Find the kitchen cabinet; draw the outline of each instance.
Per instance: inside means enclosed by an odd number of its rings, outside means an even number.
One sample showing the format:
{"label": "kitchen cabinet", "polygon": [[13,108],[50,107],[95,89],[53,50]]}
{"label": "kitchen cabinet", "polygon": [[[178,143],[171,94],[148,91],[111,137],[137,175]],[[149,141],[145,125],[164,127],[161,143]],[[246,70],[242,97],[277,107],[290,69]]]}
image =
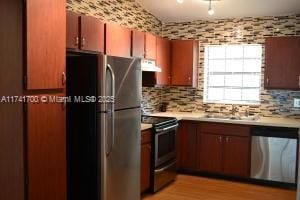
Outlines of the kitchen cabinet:
{"label": "kitchen cabinet", "polygon": [[180,122],[178,130],[177,139],[177,168],[182,169],[189,169],[193,170],[197,168],[197,161],[196,163],[197,157],[197,123],[190,122],[186,121],[182,121],[184,122]]}
{"label": "kitchen cabinet", "polygon": [[64,88],[64,78],[66,51],[66,0],[47,0],[43,1],[37,0],[26,0],[26,36],[26,69],[24,77],[25,88],[29,90],[38,89],[57,89]]}
{"label": "kitchen cabinet", "polygon": [[178,138],[177,157],[179,161],[178,169],[180,169],[206,173],[226,175],[237,177],[248,178],[250,174],[250,150],[251,146],[250,131],[250,127],[245,125],[238,125],[218,123],[199,122],[189,121],[182,121],[178,130]]}
{"label": "kitchen cabinet", "polygon": [[69,11],[67,11],[67,34],[66,45],[67,49],[72,50],[79,50],[97,52],[104,52],[104,23],[98,19],[93,17],[80,15],[76,13]]}
{"label": "kitchen cabinet", "polygon": [[66,22],[67,26],[66,31],[66,48],[69,49],[75,49],[79,48],[79,17],[80,15],[74,12],[68,11],[67,12],[67,18]]}
{"label": "kitchen cabinet", "polygon": [[146,191],[146,190],[150,188],[150,179],[151,161],[151,138],[151,129],[146,130],[142,131],[141,151],[141,193]]}
{"label": "kitchen cabinet", "polygon": [[202,171],[213,173],[223,174],[231,176],[242,177],[249,178],[250,168],[250,127],[245,125],[239,125],[216,123],[202,123],[198,130],[199,158],[199,170]]}
{"label": "kitchen cabinet", "polygon": [[249,177],[250,173],[250,139],[249,137],[227,136],[224,138],[224,152],[223,150],[224,156],[224,173],[227,174],[245,178]]}
{"label": "kitchen cabinet", "polygon": [[265,89],[279,89],[300,90],[300,59],[299,55],[300,49],[300,37],[271,37],[266,39],[265,48],[265,60],[266,64],[265,69]]}
{"label": "kitchen cabinet", "polygon": [[131,57],[131,30],[127,28],[122,27],[116,24],[111,23],[105,25],[105,31],[106,31],[105,35],[106,35],[105,39],[106,49],[105,51],[107,55],[122,57]]}
{"label": "kitchen cabinet", "polygon": [[[28,179],[28,199],[31,200],[66,200],[66,151],[65,110],[62,104],[56,103],[42,103],[38,104],[28,104],[27,107],[27,161]],[[63,94],[56,94],[60,96]]]}
{"label": "kitchen cabinet", "polygon": [[133,30],[132,33],[132,57],[144,58],[145,52],[145,34],[146,33],[142,32],[136,30]]}
{"label": "kitchen cabinet", "polygon": [[159,37],[157,37],[157,55],[156,62],[157,66],[161,68],[162,71],[156,73],[156,84],[159,85],[169,85],[171,82],[171,45],[170,40]]}
{"label": "kitchen cabinet", "polygon": [[197,70],[198,62],[198,42],[194,40],[173,40],[171,43],[171,69],[172,67],[171,74],[171,84],[177,86],[185,86],[196,87],[197,85],[197,78],[198,74]]}
{"label": "kitchen cabinet", "polygon": [[145,58],[148,59],[152,60],[156,60],[157,53],[156,51],[156,47],[157,43],[156,36],[150,33],[145,33]]}
{"label": "kitchen cabinet", "polygon": [[[0,180],[1,190],[0,199],[15,200],[19,199],[38,200],[66,200],[67,189],[66,184],[66,150],[65,127],[65,114],[61,104],[44,104],[40,103],[32,104],[19,102],[14,104],[1,105],[0,112],[1,129],[0,146]],[[66,60],[66,2],[62,0],[35,0],[17,1],[5,0],[1,2],[0,13],[4,28],[0,30],[5,42],[0,47],[1,60],[4,67],[0,71],[0,90],[2,95],[11,96],[31,95],[36,96],[49,92],[53,93],[62,93],[64,88],[64,73]]]}
{"label": "kitchen cabinet", "polygon": [[210,134],[199,134],[198,137],[198,141],[199,145],[198,148],[199,156],[198,160],[199,164],[199,169],[200,171],[217,173],[222,173],[222,136],[218,135]]}
{"label": "kitchen cabinet", "polygon": [[80,15],[80,41],[79,43],[81,51],[82,50],[100,52],[104,52],[104,23],[98,19],[93,17]]}

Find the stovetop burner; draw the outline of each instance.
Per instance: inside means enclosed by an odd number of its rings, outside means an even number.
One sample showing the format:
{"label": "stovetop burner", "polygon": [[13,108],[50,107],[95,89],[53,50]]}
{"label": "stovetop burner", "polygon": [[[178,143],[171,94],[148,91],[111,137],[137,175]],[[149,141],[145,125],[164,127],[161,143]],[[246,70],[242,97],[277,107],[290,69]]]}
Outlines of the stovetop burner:
{"label": "stovetop burner", "polygon": [[144,115],[143,117],[142,115],[142,123],[148,124],[152,124],[154,126],[162,126],[167,124],[176,123],[177,123],[177,119],[172,117],[164,117],[148,116]]}

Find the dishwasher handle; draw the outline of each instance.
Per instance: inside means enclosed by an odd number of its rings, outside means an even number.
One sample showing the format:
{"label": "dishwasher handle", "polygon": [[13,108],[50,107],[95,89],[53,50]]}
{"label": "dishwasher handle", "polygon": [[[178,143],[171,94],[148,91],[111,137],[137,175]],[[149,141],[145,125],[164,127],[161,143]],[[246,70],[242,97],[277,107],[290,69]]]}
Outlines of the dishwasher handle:
{"label": "dishwasher handle", "polygon": [[275,127],[255,126],[254,126],[251,131],[251,135],[254,136],[271,137],[281,138],[285,138],[298,139],[298,129],[294,128]]}

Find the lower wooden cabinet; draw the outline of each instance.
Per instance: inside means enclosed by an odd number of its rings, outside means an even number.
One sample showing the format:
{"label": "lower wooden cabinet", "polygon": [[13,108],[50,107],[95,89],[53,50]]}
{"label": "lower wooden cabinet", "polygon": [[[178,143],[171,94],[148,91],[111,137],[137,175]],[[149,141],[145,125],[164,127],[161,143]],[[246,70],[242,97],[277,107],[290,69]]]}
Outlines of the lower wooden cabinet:
{"label": "lower wooden cabinet", "polygon": [[224,148],[223,152],[224,162],[223,169],[225,174],[241,177],[249,177],[250,173],[250,138],[248,137],[226,136],[224,140]]}
{"label": "lower wooden cabinet", "polygon": [[141,193],[142,193],[148,189],[150,188],[150,179],[151,161],[151,131],[150,129],[148,130],[142,131],[141,158]]}
{"label": "lower wooden cabinet", "polygon": [[210,134],[198,134],[198,162],[199,170],[202,171],[209,172],[222,173],[222,136],[218,135]]}
{"label": "lower wooden cabinet", "polygon": [[180,125],[178,130],[177,139],[177,166],[178,168],[191,169],[196,169],[197,167],[197,163],[195,162],[197,157],[197,124],[192,122],[184,121],[182,122],[180,122]]}
{"label": "lower wooden cabinet", "polygon": [[178,151],[177,155],[179,162],[178,168],[181,169],[215,174],[219,174],[247,178],[250,174],[250,130],[250,126],[215,123],[185,121],[180,123],[178,134]]}
{"label": "lower wooden cabinet", "polygon": [[27,157],[28,183],[28,200],[67,200],[67,190],[66,153],[66,136],[65,123],[66,125],[65,109],[61,103],[45,103],[31,104],[31,103],[27,105]]}

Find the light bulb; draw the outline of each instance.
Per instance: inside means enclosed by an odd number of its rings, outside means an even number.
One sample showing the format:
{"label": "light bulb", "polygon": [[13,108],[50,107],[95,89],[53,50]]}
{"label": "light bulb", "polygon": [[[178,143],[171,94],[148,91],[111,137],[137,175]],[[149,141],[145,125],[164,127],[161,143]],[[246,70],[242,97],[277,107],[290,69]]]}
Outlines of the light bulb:
{"label": "light bulb", "polygon": [[177,0],[178,3],[182,4],[184,1],[185,0]]}
{"label": "light bulb", "polygon": [[214,10],[211,8],[209,8],[208,13],[210,15],[214,15]]}

